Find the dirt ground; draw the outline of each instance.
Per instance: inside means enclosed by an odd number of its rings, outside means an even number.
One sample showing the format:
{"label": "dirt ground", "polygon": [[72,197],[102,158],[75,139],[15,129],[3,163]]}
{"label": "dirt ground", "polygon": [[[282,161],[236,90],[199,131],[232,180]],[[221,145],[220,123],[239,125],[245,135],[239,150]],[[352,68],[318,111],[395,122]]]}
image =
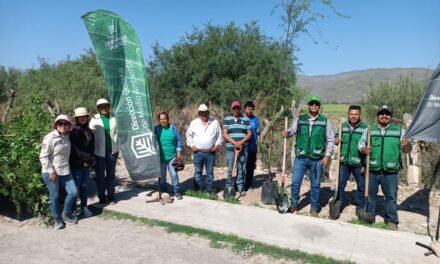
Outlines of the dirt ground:
{"label": "dirt ground", "polygon": [[260,255],[249,257],[241,253],[237,254],[228,249],[211,248],[208,241],[199,237],[168,233],[161,228],[149,227],[130,221],[104,219],[99,217],[94,217],[83,219],[77,225],[67,225],[65,229],[55,230],[46,226],[39,220],[34,218],[23,222],[0,216],[0,263],[5,264],[38,263],[53,264],[64,263],[211,263],[215,264],[234,263],[273,263],[277,264],[288,263],[295,263],[282,260],[274,260],[268,257]]}
{"label": "dirt ground", "polygon": [[[400,184],[398,192],[398,203],[399,231],[411,232],[423,235],[435,235],[435,230],[439,213],[440,199],[440,193],[437,191],[431,191],[413,188]],[[246,196],[239,199],[242,205],[262,207],[271,210],[276,210],[275,205],[265,205],[261,201],[262,184],[267,180],[267,171],[262,169],[262,164],[258,162],[256,167],[253,188],[248,191]],[[346,186],[346,197],[349,203],[344,209],[338,221],[348,222],[356,218],[355,209],[355,197],[357,196],[356,183],[352,177]],[[318,217],[328,218],[329,212],[329,208],[328,204],[333,194],[335,183],[323,181],[321,185],[320,203],[322,208]],[[300,207],[299,214],[308,215],[310,208],[309,195],[310,183],[306,176],[301,187]],[[182,190],[193,189],[193,177],[194,169],[192,164],[187,164],[184,170],[179,173],[179,178]],[[219,199],[222,199],[225,182],[227,168],[223,167],[216,167],[214,172],[215,178],[215,185]],[[383,206],[384,198],[379,190],[379,200],[377,204],[378,215],[376,217],[376,223],[383,222]],[[130,181],[121,159],[118,164],[118,175],[121,181]],[[290,195],[290,189],[291,177],[286,178],[286,189]],[[167,176],[168,190],[172,193],[172,188],[169,176]],[[277,173],[278,177],[281,173]]]}

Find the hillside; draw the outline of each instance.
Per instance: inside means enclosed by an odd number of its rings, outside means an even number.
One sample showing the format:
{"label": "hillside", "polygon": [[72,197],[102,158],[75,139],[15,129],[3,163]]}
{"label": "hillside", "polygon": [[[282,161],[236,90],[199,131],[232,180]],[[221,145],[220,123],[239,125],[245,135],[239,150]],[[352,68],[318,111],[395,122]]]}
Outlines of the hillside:
{"label": "hillside", "polygon": [[361,70],[341,73],[333,75],[322,75],[312,76],[300,75],[298,78],[298,85],[308,90],[312,94],[320,96],[326,104],[334,102],[343,103],[355,103],[366,97],[366,91],[368,90],[370,82],[376,83],[386,81],[392,81],[397,80],[400,76],[404,76],[412,75],[417,80],[427,79],[432,75],[432,70],[427,68],[393,68],[389,69],[375,69]]}

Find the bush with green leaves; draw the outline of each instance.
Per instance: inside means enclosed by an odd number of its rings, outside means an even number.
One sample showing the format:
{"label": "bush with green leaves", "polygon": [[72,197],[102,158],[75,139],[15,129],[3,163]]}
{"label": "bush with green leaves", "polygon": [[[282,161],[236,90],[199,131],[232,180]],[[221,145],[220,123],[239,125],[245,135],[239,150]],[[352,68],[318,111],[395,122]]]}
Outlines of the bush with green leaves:
{"label": "bush with green leaves", "polygon": [[43,102],[42,95],[34,95],[32,98],[32,104],[28,106],[17,116],[6,125],[1,125],[0,130],[0,195],[13,202],[19,216],[23,211],[27,211],[33,215],[41,215],[45,216],[49,214],[48,199],[48,192],[41,177],[41,168],[39,158],[40,146],[43,138],[50,130],[51,116],[41,108]]}

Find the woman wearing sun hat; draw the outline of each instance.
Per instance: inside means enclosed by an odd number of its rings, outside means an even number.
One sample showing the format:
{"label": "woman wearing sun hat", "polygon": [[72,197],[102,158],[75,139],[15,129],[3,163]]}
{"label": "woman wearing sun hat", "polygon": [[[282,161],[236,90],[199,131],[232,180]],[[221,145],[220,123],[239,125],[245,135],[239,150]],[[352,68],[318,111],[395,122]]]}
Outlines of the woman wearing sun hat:
{"label": "woman wearing sun hat", "polygon": [[[98,113],[91,118],[89,126],[94,132],[95,138],[95,152],[96,164],[95,168],[96,174],[96,181],[98,193],[99,203],[103,204],[116,202],[114,197],[115,189],[115,172],[117,157],[118,159],[119,150],[117,142],[116,125],[116,120],[110,111],[110,104],[108,100],[101,98],[96,102]],[[104,194],[107,190],[107,196]]]}
{"label": "woman wearing sun hat", "polygon": [[[74,116],[70,119],[74,125],[70,133],[71,149],[70,160],[69,160],[72,173],[74,179],[79,193],[81,210],[80,213],[87,217],[89,217],[93,215],[87,206],[87,190],[91,166],[95,164],[94,151],[94,136],[93,132],[89,127],[90,115],[85,107],[79,107],[74,110]],[[74,203],[72,207],[72,211],[75,212],[76,208],[76,203]]]}
{"label": "woman wearing sun hat", "polygon": [[[44,137],[39,158],[42,166],[42,177],[49,191],[50,210],[55,222],[54,228],[59,229],[64,227],[63,221],[68,223],[77,224],[77,219],[72,214],[71,208],[76,198],[77,190],[70,170],[69,161],[71,146],[68,133],[69,133],[71,127],[71,123],[67,115],[62,114],[57,116],[52,125],[53,130]],[[59,189],[60,187],[65,189],[67,193],[64,203],[64,208],[61,217],[59,213]]]}

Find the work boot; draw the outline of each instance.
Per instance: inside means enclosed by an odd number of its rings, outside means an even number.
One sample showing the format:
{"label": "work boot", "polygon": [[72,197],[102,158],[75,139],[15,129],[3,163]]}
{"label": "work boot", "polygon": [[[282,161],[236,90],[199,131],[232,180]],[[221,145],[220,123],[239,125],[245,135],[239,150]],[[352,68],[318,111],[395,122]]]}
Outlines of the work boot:
{"label": "work boot", "polygon": [[82,208],[81,212],[86,218],[89,217],[93,216],[93,213],[89,210],[87,206],[86,206]]}
{"label": "work boot", "polygon": [[106,198],[104,197],[100,197],[99,200],[99,204],[107,204],[108,202]]}
{"label": "work boot", "polygon": [[398,229],[397,224],[392,222],[388,222],[387,224],[390,230],[397,231]]}
{"label": "work boot", "polygon": [[315,217],[319,217],[319,215],[317,211],[313,209],[310,209],[310,213],[309,211],[310,215],[310,216]]}

